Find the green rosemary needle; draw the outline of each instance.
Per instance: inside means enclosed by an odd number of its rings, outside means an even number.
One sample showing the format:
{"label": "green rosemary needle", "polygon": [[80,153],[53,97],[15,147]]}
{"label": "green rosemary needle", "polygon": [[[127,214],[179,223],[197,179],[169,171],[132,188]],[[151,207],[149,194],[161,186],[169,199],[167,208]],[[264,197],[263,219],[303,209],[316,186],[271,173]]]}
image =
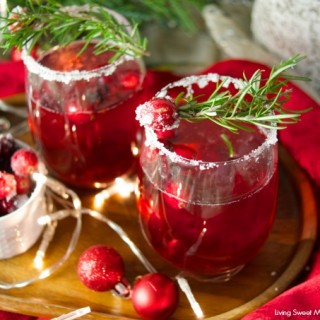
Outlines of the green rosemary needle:
{"label": "green rosemary needle", "polygon": [[221,90],[228,79],[220,81],[217,85],[215,89],[206,101],[198,101],[200,97],[195,97],[191,95],[180,94],[175,101],[179,106],[178,110],[179,118],[191,121],[199,121],[204,119],[208,119],[221,126],[235,133],[240,129],[247,130],[251,130],[252,125],[269,128],[284,129],[289,124],[296,123],[302,113],[307,112],[312,108],[301,110],[290,110],[285,107],[286,102],[290,99],[291,91],[287,85],[290,80],[301,80],[306,81],[310,79],[304,77],[287,74],[285,72],[295,67],[297,63],[303,59],[301,55],[296,55],[273,67],[268,78],[263,80],[263,71],[257,70],[250,79],[244,78],[238,91],[234,94],[228,90]]}
{"label": "green rosemary needle", "polygon": [[224,142],[228,149],[228,153],[230,158],[233,158],[234,156],[234,151],[233,146],[231,142],[227,136],[228,135],[222,134],[220,136],[221,138]]}

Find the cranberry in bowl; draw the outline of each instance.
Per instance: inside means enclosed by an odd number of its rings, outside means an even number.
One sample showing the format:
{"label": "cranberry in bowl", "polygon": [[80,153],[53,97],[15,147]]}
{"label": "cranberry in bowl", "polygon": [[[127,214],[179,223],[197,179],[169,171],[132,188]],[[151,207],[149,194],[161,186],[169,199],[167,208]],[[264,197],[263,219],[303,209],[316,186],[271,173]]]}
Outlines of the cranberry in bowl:
{"label": "cranberry in bowl", "polygon": [[38,224],[38,218],[46,213],[45,192],[45,177],[37,172],[39,165],[37,155],[31,147],[20,141],[15,139],[9,134],[2,134],[0,137],[0,259],[5,259],[13,257],[26,251],[37,241],[43,229],[42,225]]}

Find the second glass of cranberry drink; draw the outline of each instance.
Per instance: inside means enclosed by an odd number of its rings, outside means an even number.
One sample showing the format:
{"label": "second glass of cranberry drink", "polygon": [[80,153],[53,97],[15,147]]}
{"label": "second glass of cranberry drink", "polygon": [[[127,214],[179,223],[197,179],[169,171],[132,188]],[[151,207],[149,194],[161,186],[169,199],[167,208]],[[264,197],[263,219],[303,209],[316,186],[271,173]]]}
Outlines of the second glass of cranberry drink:
{"label": "second glass of cranberry drink", "polygon": [[[83,49],[85,41],[77,40],[66,46],[58,46],[48,51],[37,59],[24,52],[24,59],[27,72],[26,91],[29,110],[29,123],[35,143],[50,173],[59,179],[72,186],[88,188],[102,188],[113,182],[115,178],[127,174],[134,168],[136,160],[133,150],[138,126],[135,120],[135,110],[138,97],[141,91],[145,72],[142,59],[124,54],[110,63],[115,51],[106,51],[98,55],[94,53],[96,42],[92,41],[80,55],[79,52]],[[117,14],[117,19],[123,19]]]}
{"label": "second glass of cranberry drink", "polygon": [[[142,147],[140,157],[138,204],[140,221],[144,235],[153,248],[165,259],[188,274],[200,279],[213,280],[227,280],[255,256],[266,240],[271,230],[276,213],[278,182],[278,163],[276,128],[262,128],[249,124],[246,130],[239,130],[236,134],[212,121],[204,119],[198,122],[181,119],[177,120],[177,113],[172,104],[178,93],[183,92],[187,96],[191,94],[205,100],[208,96],[208,92],[213,92],[223,77],[213,74],[208,75],[190,77],[169,85],[159,92],[153,99],[137,108],[137,117],[141,124],[145,126],[145,142]],[[236,79],[228,78],[229,86],[240,86]]]}

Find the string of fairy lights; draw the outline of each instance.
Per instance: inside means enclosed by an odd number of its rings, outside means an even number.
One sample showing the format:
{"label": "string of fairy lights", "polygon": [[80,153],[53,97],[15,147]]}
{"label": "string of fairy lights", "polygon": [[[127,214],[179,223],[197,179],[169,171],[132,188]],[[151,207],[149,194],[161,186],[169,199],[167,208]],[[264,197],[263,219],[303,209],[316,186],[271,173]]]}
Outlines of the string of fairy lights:
{"label": "string of fairy lights", "polygon": [[[36,281],[49,277],[67,261],[74,250],[76,246],[82,230],[82,216],[87,215],[101,222],[114,231],[129,248],[142,264],[148,272],[156,272],[154,266],[149,262],[141,251],[130,238],[121,226],[99,212],[102,207],[111,197],[116,196],[121,197],[124,201],[134,193],[136,189],[136,181],[127,179],[119,178],[109,187],[96,194],[93,204],[94,209],[84,208],[79,197],[75,192],[56,180],[39,173],[34,173],[34,179],[46,185],[48,204],[47,212],[38,219],[38,223],[45,227],[39,246],[33,261],[34,266],[39,272],[37,276],[13,283],[8,283],[0,280],[0,289],[6,289],[21,288],[27,286]],[[73,217],[76,221],[75,226],[69,243],[63,256],[49,267],[44,268],[44,261],[46,254],[48,248],[53,239],[57,225],[62,220],[69,217]],[[175,278],[181,290],[185,295],[194,313],[198,319],[203,318],[204,314],[199,304],[195,298],[187,280],[182,275],[178,274]],[[76,311],[69,316],[66,315],[54,320],[67,320],[74,319],[80,315]],[[62,208],[54,211],[52,204],[54,201],[59,203]],[[80,314],[89,312],[88,308],[79,310]]]}

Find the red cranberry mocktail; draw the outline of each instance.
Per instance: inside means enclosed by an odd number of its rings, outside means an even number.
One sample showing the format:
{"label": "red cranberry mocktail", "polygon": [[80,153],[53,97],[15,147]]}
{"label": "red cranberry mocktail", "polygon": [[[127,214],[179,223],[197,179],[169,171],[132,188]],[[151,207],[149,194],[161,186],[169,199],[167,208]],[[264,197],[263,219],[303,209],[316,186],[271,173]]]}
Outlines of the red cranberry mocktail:
{"label": "red cranberry mocktail", "polygon": [[[143,232],[148,242],[162,257],[185,273],[200,279],[213,280],[228,280],[258,253],[270,234],[277,208],[278,174],[277,161],[278,163],[276,130],[272,128],[258,127],[252,124],[245,130],[240,130],[236,133],[231,132],[226,128],[209,120],[189,121],[181,118],[176,123],[177,115],[172,106],[171,99],[179,90],[173,85],[169,85],[153,99],[137,108],[137,118],[145,128],[145,141],[141,148],[139,160],[139,190],[137,195],[140,221]],[[178,89],[185,86],[188,92],[194,90],[198,96],[207,94],[205,90],[212,78],[201,78],[198,87],[191,86],[198,79],[190,77],[187,83],[177,82]]]}
{"label": "red cranberry mocktail", "polygon": [[[258,251],[266,240],[270,232],[276,212],[277,188],[278,183],[277,172],[277,159],[272,149],[268,151],[272,156],[262,155],[259,163],[255,164],[248,160],[233,166],[232,161],[228,160],[228,149],[217,138],[207,142],[208,135],[218,137],[223,130],[209,121],[205,121],[200,124],[192,124],[185,121],[180,123],[179,131],[175,138],[166,143],[166,147],[172,150],[177,150],[193,157],[215,162],[218,166],[202,171],[187,164],[176,165],[164,155],[159,154],[157,149],[153,150],[144,147],[141,157],[140,193],[138,203],[142,227],[146,237],[152,246],[162,257],[183,270],[194,275],[213,276],[230,272],[249,261]],[[237,153],[246,154],[258,147],[266,139],[262,133],[242,133],[238,135],[231,136],[233,145]],[[159,158],[157,164],[149,164],[155,156]],[[150,170],[151,166],[159,171],[159,175]],[[200,193],[205,193],[204,200],[200,201]],[[205,187],[199,187],[199,183],[203,183]],[[249,141],[244,144],[237,141]]]}
{"label": "red cranberry mocktail", "polygon": [[27,67],[28,72],[27,83],[27,94],[29,109],[29,123],[34,140],[49,171],[59,179],[71,185],[88,188],[105,186],[116,178],[129,172],[135,166],[135,157],[132,151],[138,127],[134,118],[136,99],[140,92],[144,74],[140,60],[126,57],[119,62],[109,64],[108,62],[114,53],[109,51],[98,55],[94,54],[94,43],[91,43],[81,55],[78,54],[83,46],[84,42],[74,42],[66,47],[53,49],[43,56],[38,62],[45,71],[56,73],[56,78],[46,78],[46,73],[34,73]]}

